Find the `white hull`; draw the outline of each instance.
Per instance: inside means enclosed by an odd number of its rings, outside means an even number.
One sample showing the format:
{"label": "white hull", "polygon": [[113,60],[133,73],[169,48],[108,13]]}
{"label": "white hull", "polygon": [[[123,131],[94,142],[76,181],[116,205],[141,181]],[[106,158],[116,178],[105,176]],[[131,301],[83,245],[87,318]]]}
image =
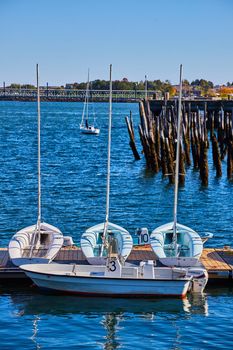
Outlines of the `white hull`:
{"label": "white hull", "polygon": [[91,134],[98,135],[100,133],[100,129],[96,128],[93,126],[88,127],[88,128],[84,126],[80,126],[80,129],[81,133],[87,134]]}
{"label": "white hull", "polygon": [[17,232],[12,238],[9,243],[8,249],[10,258],[14,265],[19,266],[23,264],[36,263],[48,263],[54,259],[61,248],[63,244],[63,235],[59,229],[49,224],[45,223],[40,223],[40,240],[37,241],[37,234],[34,243],[33,241],[35,232],[37,228],[37,225],[33,225],[25,228]]}
{"label": "white hull", "polygon": [[[95,265],[106,265],[107,251],[103,252],[103,256],[100,256],[101,251],[101,247],[103,243],[101,236],[104,230],[104,223],[102,223],[92,227],[85,231],[81,238],[81,248],[83,253],[90,264]],[[108,225],[107,238],[111,236],[116,240],[116,253],[120,259],[125,261],[128,257],[133,247],[133,240],[131,236],[128,231],[121,227],[117,225],[113,224],[109,222]]]}
{"label": "white hull", "polygon": [[122,296],[126,297],[171,296],[184,297],[187,293],[190,281],[162,281],[156,280],[152,281],[132,280],[122,280],[98,278],[98,280],[93,278],[75,277],[61,277],[48,275],[38,276],[38,274],[28,272],[27,274],[38,287],[62,292],[97,296],[113,296],[117,297]]}
{"label": "white hull", "polygon": [[197,232],[186,226],[177,223],[177,242],[176,251],[172,245],[173,227],[173,222],[166,224],[161,226],[155,229],[152,233],[150,237],[151,246],[158,260],[166,266],[173,266],[188,267],[196,265],[202,253],[203,247],[203,243],[200,237]]}
{"label": "white hull", "polygon": [[165,276],[163,277],[151,278],[133,277],[129,278],[125,277],[110,277],[105,275],[104,270],[100,271],[98,267],[92,266],[94,276],[87,275],[87,272],[77,272],[82,268],[90,269],[90,266],[76,266],[76,272],[72,272],[72,265],[65,265],[55,266],[59,264],[51,264],[49,265],[25,265],[21,267],[24,271],[33,281],[38,287],[54,291],[58,291],[66,293],[71,293],[83,295],[98,296],[125,297],[150,297],[161,296],[184,297],[187,293],[190,286],[191,277],[182,278],[172,278],[169,270],[165,268],[159,272]]}

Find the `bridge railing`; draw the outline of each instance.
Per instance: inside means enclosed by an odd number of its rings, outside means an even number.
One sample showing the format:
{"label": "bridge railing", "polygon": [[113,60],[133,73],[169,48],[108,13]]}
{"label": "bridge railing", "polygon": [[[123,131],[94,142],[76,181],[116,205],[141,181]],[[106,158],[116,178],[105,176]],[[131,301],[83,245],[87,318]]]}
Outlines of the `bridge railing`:
{"label": "bridge railing", "polygon": [[[55,99],[64,98],[70,99],[74,98],[83,100],[85,98],[86,90],[66,89],[58,89],[44,88],[40,88],[40,93],[41,97],[47,98],[51,98]],[[9,88],[5,87],[6,88],[0,88],[0,97],[23,98],[34,98],[38,95],[36,89]],[[113,90],[113,99],[141,99],[145,97],[145,90]],[[109,97],[109,90],[90,90],[89,95],[90,93],[90,99],[92,98],[96,100],[99,99],[105,99]],[[155,91],[147,91],[147,96],[152,97]]]}

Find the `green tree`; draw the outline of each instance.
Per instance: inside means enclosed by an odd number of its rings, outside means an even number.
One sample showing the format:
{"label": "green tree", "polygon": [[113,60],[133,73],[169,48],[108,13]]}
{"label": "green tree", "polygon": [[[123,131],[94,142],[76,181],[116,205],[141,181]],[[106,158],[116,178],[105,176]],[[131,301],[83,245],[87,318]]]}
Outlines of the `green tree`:
{"label": "green tree", "polygon": [[14,89],[18,89],[22,86],[21,85],[16,83],[12,83],[9,87]]}

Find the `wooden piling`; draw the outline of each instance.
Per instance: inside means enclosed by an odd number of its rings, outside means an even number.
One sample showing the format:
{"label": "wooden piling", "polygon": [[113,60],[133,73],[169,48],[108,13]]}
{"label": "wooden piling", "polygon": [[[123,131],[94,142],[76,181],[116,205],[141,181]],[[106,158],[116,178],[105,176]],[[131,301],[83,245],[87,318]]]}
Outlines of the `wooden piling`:
{"label": "wooden piling", "polygon": [[184,151],[186,165],[189,166],[191,165],[190,152],[190,144],[189,129],[187,124],[186,129],[184,126],[183,129],[183,133]]}
{"label": "wooden piling", "polygon": [[199,163],[200,169],[200,176],[202,183],[203,186],[208,186],[208,161],[207,154],[208,150],[207,145],[205,141],[203,142],[202,140],[200,147],[200,165]]}
{"label": "wooden piling", "polygon": [[140,160],[140,156],[137,150],[135,142],[135,137],[133,124],[132,113],[130,110],[130,120],[126,115],[125,119],[127,126],[128,131],[130,139],[130,140],[129,144],[132,150],[135,160]]}
{"label": "wooden piling", "polygon": [[213,162],[216,169],[216,175],[217,177],[221,177],[222,176],[222,172],[221,159],[220,153],[216,136],[214,133],[211,139],[212,141],[212,150]]}
{"label": "wooden piling", "polygon": [[161,162],[161,168],[163,176],[166,176],[168,174],[167,161],[166,152],[166,148],[165,139],[163,131],[161,131],[160,145],[162,146],[160,147],[161,153],[161,158],[160,156]]}
{"label": "wooden piling", "polygon": [[160,157],[160,128],[159,117],[156,117],[154,133],[155,147],[158,163],[159,168],[160,166],[160,162],[161,164]]}
{"label": "wooden piling", "polygon": [[232,141],[229,141],[227,147],[227,176],[229,180],[232,180],[233,166],[233,159],[232,155],[233,151],[233,145]]}
{"label": "wooden piling", "polygon": [[166,147],[166,151],[167,169],[169,181],[170,184],[174,184],[175,182],[175,172],[173,159],[171,153],[170,145],[169,140],[167,137],[165,140]]}
{"label": "wooden piling", "polygon": [[[207,155],[209,146],[211,140],[212,148],[213,163],[216,170],[216,177],[222,177],[222,166],[221,162],[227,153],[227,177],[232,180],[233,172],[233,108],[224,110],[224,104],[220,105],[217,109],[213,110],[208,103],[203,103],[200,110],[199,105],[194,109],[192,102],[187,103],[183,100],[182,107],[182,126],[180,166],[179,184],[184,183],[185,166],[189,166],[193,164],[194,169],[199,169],[201,182],[204,186],[208,186],[208,159]],[[147,100],[139,104],[141,123],[139,130],[147,167],[155,172],[161,170],[164,176],[168,175],[170,184],[174,182],[174,174],[175,148],[177,136],[177,102],[164,104],[158,113],[155,111],[153,105]],[[208,139],[208,130],[210,136]]]}
{"label": "wooden piling", "polygon": [[151,170],[153,170],[156,174],[159,170],[158,158],[157,156],[155,144],[154,133],[154,124],[155,124],[153,120],[151,118],[149,121],[148,135],[148,139],[150,150],[150,154]]}
{"label": "wooden piling", "polygon": [[140,139],[143,149],[144,157],[145,155],[146,164],[148,169],[151,169],[150,163],[149,150],[149,146],[148,141],[145,134],[144,133],[144,132],[141,125],[138,126],[138,127]]}
{"label": "wooden piling", "polygon": [[179,185],[184,186],[185,182],[185,170],[184,153],[182,148],[182,144],[180,144],[180,149],[179,166]]}

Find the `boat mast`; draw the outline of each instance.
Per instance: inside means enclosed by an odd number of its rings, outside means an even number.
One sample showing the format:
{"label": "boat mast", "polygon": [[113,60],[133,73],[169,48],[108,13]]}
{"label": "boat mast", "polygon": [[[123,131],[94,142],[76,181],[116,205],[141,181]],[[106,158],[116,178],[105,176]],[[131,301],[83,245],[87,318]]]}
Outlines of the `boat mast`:
{"label": "boat mast", "polygon": [[88,115],[89,111],[88,110],[89,96],[89,67],[88,69],[88,78],[87,85],[86,100],[86,119],[88,123]]}
{"label": "boat mast", "polygon": [[37,71],[37,103],[38,121],[38,229],[40,233],[41,214],[41,152],[40,129],[40,118],[41,120],[40,111],[40,99],[39,80],[39,68],[38,63],[36,67]]}
{"label": "boat mast", "polygon": [[40,236],[41,216],[41,162],[40,135],[40,100],[39,79],[39,66],[37,63],[36,67],[37,87],[37,116],[38,122],[37,120],[38,128],[37,132],[38,136],[38,155],[37,159],[38,177],[38,215],[37,222],[35,230],[33,234],[32,242],[30,252],[30,259],[32,256],[33,250],[35,243],[37,234],[38,236],[38,241],[40,241]]}
{"label": "boat mast", "polygon": [[106,216],[104,226],[104,230],[102,240],[103,238],[103,243],[101,247],[101,256],[103,255],[103,251],[105,243],[105,240],[107,232],[109,220],[109,208],[110,188],[110,166],[111,146],[111,134],[112,114],[112,64],[110,64],[110,83],[109,102],[109,116],[108,135],[108,153],[107,172],[107,180],[106,199]]}
{"label": "boat mast", "polygon": [[182,88],[182,63],[180,66],[180,72],[179,93],[178,110],[177,131],[177,135],[176,156],[175,177],[175,181],[174,202],[174,212],[173,217],[174,215],[173,228],[173,244],[176,249],[177,243],[177,211],[178,195],[179,175],[179,168],[180,148],[180,141],[181,121],[181,108]]}
{"label": "boat mast", "polygon": [[[80,127],[85,126],[87,125],[84,125],[84,117],[86,121],[87,119],[88,121],[88,109],[89,93],[89,67],[88,69],[88,76],[86,90],[85,96],[83,109],[81,122]],[[86,114],[86,119],[85,116],[85,112]]]}

